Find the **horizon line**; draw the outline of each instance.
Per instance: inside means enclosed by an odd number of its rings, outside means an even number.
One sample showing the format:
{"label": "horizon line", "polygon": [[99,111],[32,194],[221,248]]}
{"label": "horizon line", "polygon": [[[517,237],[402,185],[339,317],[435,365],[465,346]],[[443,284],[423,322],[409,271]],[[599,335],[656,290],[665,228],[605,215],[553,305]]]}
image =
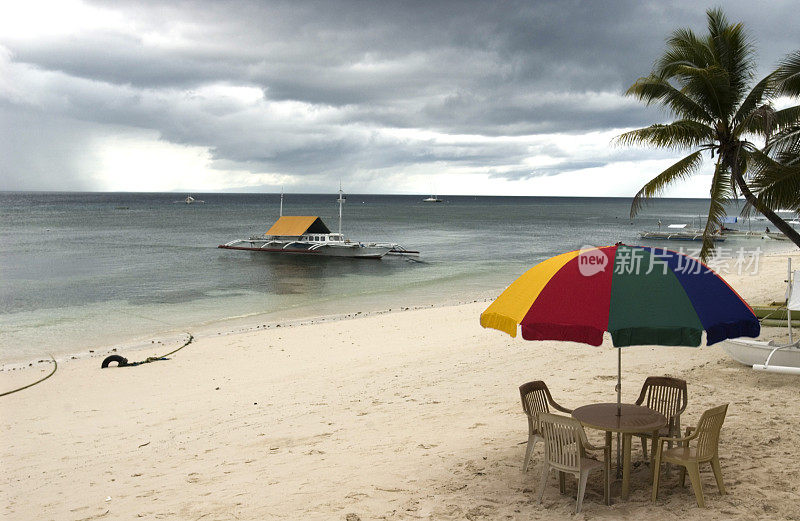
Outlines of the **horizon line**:
{"label": "horizon line", "polygon": [[[248,195],[299,195],[329,195],[335,192],[288,192],[284,191],[266,192],[247,191],[243,192],[227,191],[201,191],[183,190],[161,191],[134,191],[102,190],[63,190],[29,189],[12,190],[0,189],[0,193],[25,193],[94,194],[191,194]],[[441,194],[436,197],[480,197],[491,198],[498,197],[521,198],[562,198],[585,199],[631,199],[635,196],[624,196],[602,195],[597,196],[577,195],[534,195],[498,194],[489,195],[485,194]],[[430,196],[427,192],[414,193],[352,192],[344,192],[353,195],[394,196],[410,197],[423,196]],[[710,200],[710,197],[666,197],[660,196],[650,198],[650,200]],[[745,200],[742,196],[738,200]]]}

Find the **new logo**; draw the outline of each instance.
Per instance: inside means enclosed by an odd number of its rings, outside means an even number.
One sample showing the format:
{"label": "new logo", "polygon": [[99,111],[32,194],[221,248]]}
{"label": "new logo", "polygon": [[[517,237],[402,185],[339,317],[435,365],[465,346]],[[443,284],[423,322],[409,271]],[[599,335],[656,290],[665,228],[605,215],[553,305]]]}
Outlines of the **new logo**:
{"label": "new logo", "polygon": [[580,274],[587,277],[590,277],[598,273],[606,270],[609,264],[609,260],[607,256],[597,248],[592,246],[585,246],[582,247],[578,256],[578,265]]}

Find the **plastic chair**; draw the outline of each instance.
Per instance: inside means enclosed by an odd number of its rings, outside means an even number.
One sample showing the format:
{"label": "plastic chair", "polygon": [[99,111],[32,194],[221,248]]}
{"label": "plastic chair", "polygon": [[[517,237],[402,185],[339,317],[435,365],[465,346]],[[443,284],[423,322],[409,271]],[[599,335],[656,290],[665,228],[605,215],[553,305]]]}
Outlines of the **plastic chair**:
{"label": "plastic chair", "polygon": [[[726,415],[728,403],[705,411],[702,415],[696,428],[687,427],[685,437],[677,438],[659,437],[655,458],[652,500],[656,501],[658,493],[660,466],[661,462],[667,462],[682,466],[680,483],[682,488],[685,484],[685,477],[688,472],[699,508],[705,507],[699,471],[699,463],[710,462],[712,467],[720,494],[726,494],[722,478],[718,455],[718,446],[720,431]],[[668,441],[680,442],[682,446],[663,451],[663,444]],[[696,440],[696,447],[691,447],[689,442]]]}
{"label": "plastic chair", "polygon": [[[688,401],[687,385],[685,380],[668,377],[651,377],[646,378],[639,396],[636,401],[635,405],[642,405],[659,412],[667,418],[668,422],[658,433],[659,437],[679,437],[681,432],[680,421],[680,415],[685,411]],[[650,433],[639,433],[642,444],[642,449],[645,461],[648,461],[647,446],[647,440],[651,438],[654,445],[656,441]],[[672,448],[672,442],[669,442],[669,447]]]}
{"label": "plastic chair", "polygon": [[559,473],[560,492],[564,493],[564,474],[568,473],[576,476],[578,480],[578,485],[576,513],[581,511],[588,475],[593,470],[602,468],[604,476],[604,500],[608,492],[608,475],[604,463],[586,456],[586,450],[604,450],[604,459],[610,458],[610,454],[606,454],[607,448],[592,446],[588,441],[582,425],[575,419],[548,413],[539,413],[539,424],[544,441],[545,450],[544,465],[540,486],[539,502],[542,502],[545,487],[550,470],[555,468]]}
{"label": "plastic chair", "polygon": [[526,452],[522,471],[526,472],[536,443],[543,440],[539,428],[538,417],[539,413],[546,412],[550,412],[550,407],[566,414],[571,414],[572,410],[563,407],[555,402],[552,397],[546,384],[542,381],[534,381],[523,384],[519,388],[523,409],[527,416],[529,431]]}

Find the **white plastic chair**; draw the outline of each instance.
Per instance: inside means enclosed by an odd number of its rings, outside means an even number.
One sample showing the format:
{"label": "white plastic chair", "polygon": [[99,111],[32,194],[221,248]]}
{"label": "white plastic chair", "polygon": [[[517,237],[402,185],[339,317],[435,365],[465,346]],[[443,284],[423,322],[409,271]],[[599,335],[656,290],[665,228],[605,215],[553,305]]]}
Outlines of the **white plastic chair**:
{"label": "white plastic chair", "polygon": [[550,412],[550,407],[567,414],[571,414],[571,410],[560,405],[553,399],[545,382],[540,380],[528,382],[520,386],[519,388],[523,409],[527,417],[528,423],[528,439],[523,467],[523,472],[527,472],[528,467],[536,444],[543,439],[540,432],[538,417],[539,413],[546,412]]}
{"label": "white plastic chair", "polygon": [[[608,450],[604,447],[595,447],[589,443],[582,425],[575,419],[548,413],[539,413],[539,425],[544,442],[545,449],[544,466],[541,478],[539,502],[542,502],[545,487],[550,470],[554,469],[559,472],[559,483],[561,492],[564,492],[564,473],[573,474],[578,480],[578,485],[576,513],[581,511],[588,475],[593,470],[602,468],[604,475],[604,497],[608,490],[607,482],[609,477],[602,462],[586,456],[586,450]],[[604,457],[611,456],[604,453]]]}

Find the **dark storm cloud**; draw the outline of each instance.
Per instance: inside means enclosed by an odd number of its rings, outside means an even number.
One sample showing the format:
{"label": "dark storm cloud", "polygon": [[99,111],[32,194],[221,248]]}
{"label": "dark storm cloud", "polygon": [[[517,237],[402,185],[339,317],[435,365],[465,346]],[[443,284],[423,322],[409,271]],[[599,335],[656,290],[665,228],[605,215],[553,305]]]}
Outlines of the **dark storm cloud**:
{"label": "dark storm cloud", "polygon": [[[24,92],[7,101],[46,127],[46,115],[96,124],[132,127],[157,131],[165,141],[208,147],[218,164],[245,164],[255,172],[287,173],[338,172],[352,165],[368,168],[422,164],[468,165],[493,171],[497,164],[520,165],[537,150],[518,144],[477,138],[597,132],[649,124],[663,115],[619,97],[630,84],[647,73],[672,29],[688,26],[704,31],[706,5],[695,2],[634,1],[594,2],[571,0],[499,2],[251,1],[186,1],[175,3],[124,0],[91,4],[121,14],[125,27],[101,27],[73,35],[53,35],[29,40],[0,37],[0,45],[10,50],[9,62],[30,77],[37,93],[34,101],[26,100]],[[770,2],[767,9],[747,0],[723,5],[731,21],[743,20],[757,42],[763,71],[798,45],[793,2]],[[259,88],[265,97],[258,103],[240,103],[203,93],[205,87],[218,84]],[[390,132],[375,136],[380,129],[416,129],[444,134],[477,136],[458,145],[425,139],[405,139]],[[557,165],[539,168],[506,168],[508,179],[559,172]],[[567,157],[562,166],[600,164],[607,159]],[[285,103],[297,104],[287,115]]]}

